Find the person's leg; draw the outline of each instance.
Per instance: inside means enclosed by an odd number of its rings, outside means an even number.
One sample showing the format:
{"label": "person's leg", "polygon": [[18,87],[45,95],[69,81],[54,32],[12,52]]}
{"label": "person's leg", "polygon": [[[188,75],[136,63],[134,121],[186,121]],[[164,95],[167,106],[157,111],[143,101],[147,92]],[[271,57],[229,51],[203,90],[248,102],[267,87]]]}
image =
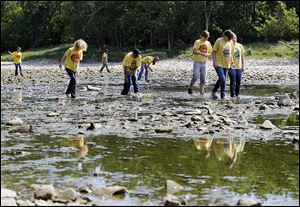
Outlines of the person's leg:
{"label": "person's leg", "polygon": [[193,75],[191,80],[190,85],[188,89],[188,93],[191,94],[192,94],[192,89],[195,82],[199,79],[200,73],[200,65],[199,63],[194,61],[193,68]]}
{"label": "person's leg", "polygon": [[216,93],[221,85],[224,81],[224,72],[222,67],[216,67],[215,70],[218,76],[218,78],[217,82],[216,82],[212,92],[214,94]]}
{"label": "person's leg", "polygon": [[148,77],[149,73],[149,69],[147,65],[145,65],[145,79],[148,83],[149,79]]}
{"label": "person's leg", "polygon": [[18,64],[15,64],[15,76],[19,75],[18,74]]}
{"label": "person's leg", "polygon": [[74,71],[71,79],[72,83],[71,96],[73,98],[77,97],[76,96],[76,74]]}
{"label": "person's leg", "polygon": [[239,70],[236,70],[236,84],[235,93],[238,98],[240,92],[240,88],[242,77],[243,71],[241,69],[237,69]]}
{"label": "person's leg", "polygon": [[100,72],[102,72],[105,66],[104,64],[103,64],[100,70]]}
{"label": "person's leg", "polygon": [[204,94],[204,89],[206,82],[206,64],[205,62],[201,62],[200,71],[200,94]]}
{"label": "person's leg", "polygon": [[124,87],[121,93],[121,95],[127,95],[130,89],[131,82],[130,84],[131,81],[130,74],[131,73],[127,71],[126,73],[127,81],[127,83],[125,80],[124,85]]}
{"label": "person's leg", "polygon": [[70,78],[69,84],[67,89],[66,92],[67,96],[69,94],[71,94],[72,97],[75,97],[75,93],[76,79],[76,74],[71,70],[67,68],[66,67],[66,71]]}
{"label": "person's leg", "polygon": [[110,74],[110,70],[108,68],[108,64],[106,62],[105,66],[108,73],[109,72]]}
{"label": "person's leg", "polygon": [[221,84],[221,99],[224,99],[226,94],[226,80],[228,69],[227,68],[223,68],[223,82]]}
{"label": "person's leg", "polygon": [[134,72],[131,77],[132,83],[134,87],[134,93],[138,93],[139,92],[139,88],[138,83],[136,80],[136,72]]}
{"label": "person's leg", "polygon": [[145,63],[143,61],[141,64],[140,72],[139,70],[138,80],[141,80],[143,72],[144,72],[145,67]]}
{"label": "person's leg", "polygon": [[22,71],[21,64],[19,64],[20,75],[23,77]]}
{"label": "person's leg", "polygon": [[235,92],[236,76],[236,69],[230,69],[228,73],[229,74],[230,82],[230,93],[231,97],[234,97],[236,95]]}

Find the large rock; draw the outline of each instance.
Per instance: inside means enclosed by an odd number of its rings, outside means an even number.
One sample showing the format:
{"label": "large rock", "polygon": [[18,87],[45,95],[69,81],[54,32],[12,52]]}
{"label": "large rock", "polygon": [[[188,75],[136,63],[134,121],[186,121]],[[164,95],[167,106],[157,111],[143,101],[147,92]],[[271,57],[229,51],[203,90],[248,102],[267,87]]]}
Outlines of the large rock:
{"label": "large rock", "polygon": [[40,199],[45,200],[52,199],[56,198],[58,194],[57,193],[56,189],[51,185],[38,185],[34,184],[30,186],[34,191],[34,195],[35,199]]}
{"label": "large rock", "polygon": [[33,129],[32,125],[25,125],[27,126],[22,126],[12,129],[7,132],[11,133],[33,133]]}
{"label": "large rock", "polygon": [[59,194],[58,198],[64,199],[65,200],[69,200],[73,201],[76,200],[76,193],[74,189],[72,188],[68,188],[66,189],[60,194]]}
{"label": "large rock", "polygon": [[159,128],[155,129],[155,132],[158,133],[170,133],[174,130],[171,128],[163,127],[165,128]]}
{"label": "large rock", "polygon": [[2,188],[1,191],[1,199],[4,198],[16,198],[16,192],[13,191],[8,189]]}
{"label": "large rock", "polygon": [[92,189],[87,186],[84,186],[79,188],[79,192],[83,194],[88,194],[93,192]]}
{"label": "large rock", "polygon": [[59,116],[59,113],[53,112],[51,112],[47,114],[47,117],[54,117]]}
{"label": "large rock", "polygon": [[167,194],[172,194],[178,191],[183,190],[183,186],[179,184],[174,181],[170,180],[166,180],[165,186],[167,190]]}
{"label": "large rock", "polygon": [[168,196],[164,197],[164,206],[174,206],[187,205],[187,202],[184,200],[177,197],[173,195],[168,194],[166,195]]}
{"label": "large rock", "polygon": [[274,129],[277,127],[270,122],[272,121],[267,120],[263,121],[265,122],[259,127],[262,129]]}
{"label": "large rock", "polygon": [[23,201],[25,200],[18,200],[17,202],[18,206],[35,206],[35,204],[28,200]]}
{"label": "large rock", "polygon": [[237,204],[239,206],[261,206],[261,202],[257,201],[253,199],[240,199]]}
{"label": "large rock", "polygon": [[13,198],[2,198],[1,196],[1,206],[17,206],[16,200]]}
{"label": "large rock", "polygon": [[11,120],[6,123],[6,124],[11,126],[14,125],[22,125],[23,123],[23,121],[17,117],[13,117],[15,118]]}
{"label": "large rock", "polygon": [[128,191],[125,187],[119,186],[109,186],[111,187],[107,187],[99,188],[95,190],[95,194],[102,196],[109,195],[125,195]]}
{"label": "large rock", "polygon": [[281,107],[282,106],[290,106],[294,104],[291,100],[289,96],[286,94],[284,96],[280,96],[278,101],[277,104],[277,105]]}

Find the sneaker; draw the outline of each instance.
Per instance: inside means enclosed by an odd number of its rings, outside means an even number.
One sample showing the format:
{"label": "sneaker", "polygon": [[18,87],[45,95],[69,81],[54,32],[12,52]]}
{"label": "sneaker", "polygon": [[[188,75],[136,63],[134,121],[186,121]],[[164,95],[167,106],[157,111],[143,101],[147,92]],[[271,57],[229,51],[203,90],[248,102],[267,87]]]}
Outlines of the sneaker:
{"label": "sneaker", "polygon": [[188,94],[193,94],[193,92],[191,88],[188,88]]}
{"label": "sneaker", "polygon": [[212,98],[215,99],[219,99],[219,97],[217,93],[216,92],[212,92],[211,95]]}
{"label": "sneaker", "polygon": [[71,94],[71,98],[74,98],[72,99],[76,98],[76,96]]}
{"label": "sneaker", "polygon": [[108,73],[111,73],[109,72],[111,71],[107,70]]}
{"label": "sneaker", "polygon": [[70,93],[66,93],[66,95],[68,98],[72,95]]}

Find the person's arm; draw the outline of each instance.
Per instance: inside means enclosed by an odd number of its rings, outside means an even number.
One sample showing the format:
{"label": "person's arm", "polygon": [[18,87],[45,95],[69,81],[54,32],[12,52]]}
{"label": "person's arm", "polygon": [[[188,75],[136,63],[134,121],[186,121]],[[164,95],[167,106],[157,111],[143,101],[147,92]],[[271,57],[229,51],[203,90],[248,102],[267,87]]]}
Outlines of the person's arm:
{"label": "person's arm", "polygon": [[61,58],[59,66],[60,69],[62,69],[62,62],[63,64],[66,58],[66,55],[64,54]]}
{"label": "person's arm", "polygon": [[213,63],[213,67],[216,68],[217,67],[216,60],[216,51],[213,51],[212,54]]}
{"label": "person's arm", "polygon": [[127,67],[125,66],[123,66],[124,72],[124,80],[126,84],[128,82],[127,71]]}
{"label": "person's arm", "polygon": [[193,48],[193,54],[200,55],[205,56],[203,57],[208,57],[208,55],[204,53],[200,52],[199,51],[198,53],[196,48]]}
{"label": "person's arm", "polygon": [[241,62],[242,60],[242,70],[246,69],[245,68],[244,57],[244,48],[242,47]]}
{"label": "person's arm", "polygon": [[13,53],[8,50],[8,52],[11,56]]}
{"label": "person's arm", "polygon": [[230,57],[231,65],[232,66],[231,69],[232,67],[235,68],[235,65],[233,55],[231,53]]}

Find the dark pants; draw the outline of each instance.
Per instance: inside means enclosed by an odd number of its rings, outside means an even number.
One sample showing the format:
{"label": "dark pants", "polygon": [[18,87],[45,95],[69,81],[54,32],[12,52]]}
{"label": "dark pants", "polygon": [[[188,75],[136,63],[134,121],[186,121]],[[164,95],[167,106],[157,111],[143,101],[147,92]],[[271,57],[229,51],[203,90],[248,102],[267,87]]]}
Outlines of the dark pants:
{"label": "dark pants", "polygon": [[219,87],[221,87],[221,98],[225,98],[226,81],[227,72],[228,70],[227,68],[217,67],[215,69],[218,76],[218,79],[214,87],[213,91],[214,93],[218,91]]}
{"label": "dark pants", "polygon": [[18,74],[18,67],[20,71],[20,75],[23,76],[22,74],[22,70],[20,62],[19,64],[15,64],[15,76],[19,75]]}
{"label": "dark pants", "polygon": [[108,73],[109,72],[110,72],[108,68],[108,64],[107,63],[103,63],[102,67],[101,67],[100,71],[101,73],[104,68],[105,66]]}
{"label": "dark pants", "polygon": [[75,90],[76,88],[76,72],[75,72],[70,69],[66,68],[66,72],[67,72],[70,78],[70,81],[67,89],[66,94],[72,94],[70,95],[74,98],[76,94]]}
{"label": "dark pants", "polygon": [[239,96],[240,90],[241,81],[242,77],[243,71],[242,69],[231,69],[229,70],[230,86],[230,91],[231,97],[238,96]]}
{"label": "dark pants", "polygon": [[134,87],[134,93],[135,93],[139,92],[139,88],[138,84],[136,80],[136,75],[135,71],[132,75],[129,71],[126,71],[127,82],[124,82],[124,88],[121,93],[121,95],[127,95],[129,92],[131,84],[131,80],[132,82],[132,83]]}
{"label": "dark pants", "polygon": [[141,80],[144,70],[145,70],[145,80],[148,81],[149,68],[147,67],[149,67],[146,63],[142,62],[140,70],[138,77],[138,80]]}

